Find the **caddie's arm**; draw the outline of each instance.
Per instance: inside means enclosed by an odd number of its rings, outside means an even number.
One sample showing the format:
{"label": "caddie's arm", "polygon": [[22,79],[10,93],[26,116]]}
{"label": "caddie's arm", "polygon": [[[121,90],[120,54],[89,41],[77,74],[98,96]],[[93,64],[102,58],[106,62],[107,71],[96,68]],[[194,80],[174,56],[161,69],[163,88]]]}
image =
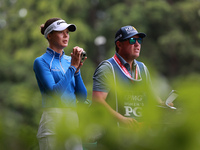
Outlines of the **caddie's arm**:
{"label": "caddie's arm", "polygon": [[92,99],[93,103],[94,106],[99,104],[100,105],[104,107],[106,111],[109,111],[107,112],[111,114],[110,115],[114,117],[114,120],[115,118],[118,123],[119,121],[119,123],[124,125],[130,127],[138,128],[138,123],[135,119],[131,118],[124,117],[124,116],[114,110],[106,101],[106,100],[108,93],[99,91],[93,91]]}

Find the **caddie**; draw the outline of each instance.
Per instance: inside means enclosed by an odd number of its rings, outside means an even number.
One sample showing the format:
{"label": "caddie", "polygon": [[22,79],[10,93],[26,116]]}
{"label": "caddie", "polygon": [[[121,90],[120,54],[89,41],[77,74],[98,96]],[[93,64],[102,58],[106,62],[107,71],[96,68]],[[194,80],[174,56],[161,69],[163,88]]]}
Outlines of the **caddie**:
{"label": "caddie", "polygon": [[[92,99],[94,104],[103,106],[117,122],[119,126],[135,128],[139,125],[137,124],[142,121],[142,112],[147,103],[148,99],[148,94],[151,89],[151,82],[149,72],[145,64],[141,62],[136,60],[139,57],[143,40],[147,34],[139,32],[131,25],[121,27],[116,33],[115,36],[115,49],[116,51],[113,57],[107,60],[102,61],[97,67],[93,76],[93,97]],[[159,97],[155,96],[159,103],[163,103]]]}

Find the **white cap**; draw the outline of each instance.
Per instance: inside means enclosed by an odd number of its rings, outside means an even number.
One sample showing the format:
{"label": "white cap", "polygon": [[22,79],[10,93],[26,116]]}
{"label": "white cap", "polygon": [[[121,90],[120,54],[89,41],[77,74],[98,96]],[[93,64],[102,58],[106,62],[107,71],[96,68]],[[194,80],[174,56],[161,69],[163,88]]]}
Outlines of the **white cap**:
{"label": "white cap", "polygon": [[67,28],[70,30],[68,31],[74,32],[76,30],[76,26],[73,24],[68,24],[63,20],[58,20],[54,22],[45,29],[44,34],[45,38],[47,38],[47,36],[50,32],[55,31],[62,31],[66,29]]}

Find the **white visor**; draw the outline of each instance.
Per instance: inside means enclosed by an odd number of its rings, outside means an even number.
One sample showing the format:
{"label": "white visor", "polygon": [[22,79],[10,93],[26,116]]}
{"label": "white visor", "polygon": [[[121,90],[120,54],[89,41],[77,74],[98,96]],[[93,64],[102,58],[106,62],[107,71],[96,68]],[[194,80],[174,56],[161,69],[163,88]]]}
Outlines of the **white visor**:
{"label": "white visor", "polygon": [[66,29],[67,28],[70,30],[68,31],[74,32],[76,30],[76,26],[73,24],[68,24],[63,20],[58,20],[54,22],[46,28],[44,34],[45,38],[47,38],[47,36],[50,32],[55,31],[62,31]]}

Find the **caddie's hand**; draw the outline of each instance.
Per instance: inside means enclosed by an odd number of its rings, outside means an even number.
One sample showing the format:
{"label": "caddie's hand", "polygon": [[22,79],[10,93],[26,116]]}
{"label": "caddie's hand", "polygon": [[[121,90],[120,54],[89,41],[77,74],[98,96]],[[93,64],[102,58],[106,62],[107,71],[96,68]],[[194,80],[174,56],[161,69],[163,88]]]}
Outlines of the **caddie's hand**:
{"label": "caddie's hand", "polygon": [[172,103],[168,103],[169,106],[173,107],[175,105]]}
{"label": "caddie's hand", "polygon": [[139,124],[138,123],[135,119],[131,118],[123,117],[123,119],[121,119],[121,123],[126,126],[134,129],[138,129],[139,128]]}

